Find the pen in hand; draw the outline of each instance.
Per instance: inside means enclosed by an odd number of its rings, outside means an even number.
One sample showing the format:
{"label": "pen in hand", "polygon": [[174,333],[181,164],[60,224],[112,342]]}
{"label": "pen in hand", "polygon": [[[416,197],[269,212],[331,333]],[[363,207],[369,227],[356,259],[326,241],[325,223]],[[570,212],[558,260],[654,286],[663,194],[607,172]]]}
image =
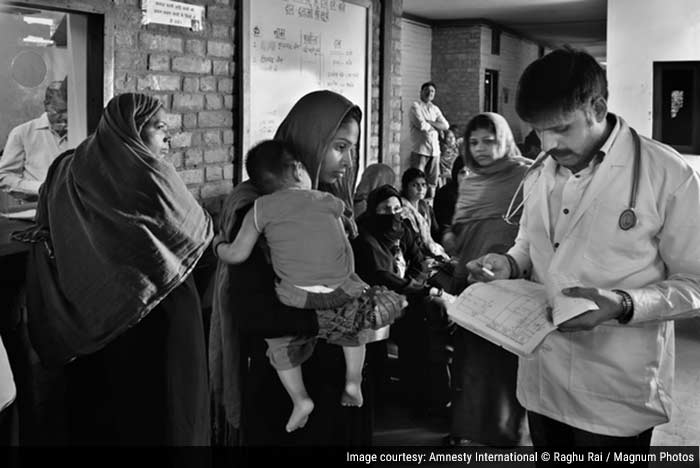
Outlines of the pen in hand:
{"label": "pen in hand", "polygon": [[495,278],[495,274],[489,269],[483,266],[482,265],[481,270],[485,275],[486,275],[491,278]]}

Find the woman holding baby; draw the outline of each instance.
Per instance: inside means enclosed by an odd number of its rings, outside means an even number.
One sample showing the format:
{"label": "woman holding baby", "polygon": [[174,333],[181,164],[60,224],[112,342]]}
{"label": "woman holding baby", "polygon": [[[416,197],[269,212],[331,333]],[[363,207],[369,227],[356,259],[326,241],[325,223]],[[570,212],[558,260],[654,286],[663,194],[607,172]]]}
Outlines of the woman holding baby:
{"label": "woman holding baby", "polygon": [[[346,385],[344,349],[318,338],[309,357],[301,364],[306,389],[313,400],[314,408],[304,425],[287,432],[292,403],[268,357],[267,340],[285,336],[317,336],[319,328],[316,310],[296,308],[283,304],[275,291],[276,278],[263,242],[257,242],[246,261],[237,265],[229,265],[220,261],[217,270],[210,342],[210,368],[215,406],[215,436],[218,443],[252,445],[370,445],[372,401],[368,391],[361,406],[347,406],[340,404]],[[286,143],[309,174],[312,189],[332,194],[343,202],[339,220],[350,240],[358,234],[352,211],[353,190],[356,172],[356,149],[360,136],[361,110],[341,95],[328,91],[317,91],[302,97],[293,107],[276,132],[275,139]],[[226,203],[219,224],[219,235],[227,242],[234,241],[247,213],[261,194],[252,183],[245,182],[236,187]],[[367,386],[367,379],[362,379],[362,385]]]}

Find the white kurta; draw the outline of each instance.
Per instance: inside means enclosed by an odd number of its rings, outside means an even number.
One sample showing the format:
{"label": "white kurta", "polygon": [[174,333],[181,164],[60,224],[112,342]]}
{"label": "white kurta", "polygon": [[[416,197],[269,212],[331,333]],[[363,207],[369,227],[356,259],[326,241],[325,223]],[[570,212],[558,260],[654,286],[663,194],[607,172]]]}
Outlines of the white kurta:
{"label": "white kurta", "polygon": [[525,408],[586,431],[613,436],[631,436],[670,420],[674,364],[674,324],[666,320],[697,315],[700,308],[700,177],[672,148],[641,136],[641,169],[636,209],[638,222],[631,230],[624,231],[617,226],[620,213],[628,207],[633,168],[634,143],[628,125],[618,117],[619,127],[605,144],[606,154],[585,188],[577,205],[571,207],[563,231],[550,211],[550,198],[556,186],[556,162],[551,157],[525,181],[527,198],[516,244],[509,252],[517,261],[522,271],[531,269],[533,281],[546,282],[553,274],[578,278],[582,286],[627,290],[633,298],[635,313],[631,323],[621,326],[615,321],[607,322],[590,331],[570,333],[553,332],[533,357],[519,361],[517,397]]}

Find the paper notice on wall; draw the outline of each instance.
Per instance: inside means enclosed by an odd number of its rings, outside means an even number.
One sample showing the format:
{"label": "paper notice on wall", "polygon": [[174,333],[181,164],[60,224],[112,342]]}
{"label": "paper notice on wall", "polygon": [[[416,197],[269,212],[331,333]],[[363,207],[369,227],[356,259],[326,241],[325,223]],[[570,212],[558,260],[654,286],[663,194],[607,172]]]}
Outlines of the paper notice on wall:
{"label": "paper notice on wall", "polygon": [[142,17],[141,24],[145,25],[153,23],[184,27],[188,28],[194,31],[202,31],[204,23],[205,7],[186,3],[167,0],[142,0]]}

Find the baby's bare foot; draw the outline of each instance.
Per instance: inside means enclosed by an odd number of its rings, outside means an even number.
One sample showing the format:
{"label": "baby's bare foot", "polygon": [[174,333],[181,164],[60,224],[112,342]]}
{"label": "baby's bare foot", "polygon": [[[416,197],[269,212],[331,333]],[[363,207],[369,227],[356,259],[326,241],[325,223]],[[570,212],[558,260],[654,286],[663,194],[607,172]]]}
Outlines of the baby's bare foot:
{"label": "baby's bare foot", "polygon": [[358,382],[346,382],[345,388],[341,398],[341,405],[346,406],[352,406],[361,407],[363,404],[363,397],[361,389],[361,384]]}
{"label": "baby's bare foot", "polygon": [[286,426],[287,432],[291,432],[297,429],[304,427],[308,420],[310,414],[314,408],[314,404],[312,400],[307,398],[302,400],[297,404],[294,405],[292,414],[291,415]]}

